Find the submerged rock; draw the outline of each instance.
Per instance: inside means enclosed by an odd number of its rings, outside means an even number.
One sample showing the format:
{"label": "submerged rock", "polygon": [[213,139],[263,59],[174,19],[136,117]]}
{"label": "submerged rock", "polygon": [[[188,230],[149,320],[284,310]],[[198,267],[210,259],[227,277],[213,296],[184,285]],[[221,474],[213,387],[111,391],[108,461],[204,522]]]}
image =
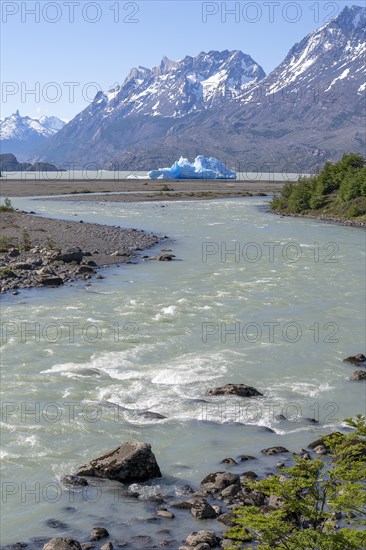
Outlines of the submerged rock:
{"label": "submerged rock", "polygon": [[110,479],[125,483],[143,482],[156,477],[161,477],[161,473],[154,454],[151,450],[151,444],[134,441],[125,443],[113,450],[91,461],[77,470],[76,475],[83,476],[92,476]]}
{"label": "submerged rock", "polygon": [[268,456],[282,453],[286,453],[290,451],[284,447],[280,446],[275,446],[265,449],[261,450],[262,453]]}
{"label": "submerged rock", "polygon": [[233,466],[237,465],[237,462],[232,458],[226,458],[222,460],[221,463],[226,464],[230,465],[228,466]]}
{"label": "submerged rock", "polygon": [[234,395],[244,397],[263,396],[263,394],[259,392],[256,388],[242,384],[227,384],[221,387],[212,388],[207,391],[208,395],[218,396],[219,395]]}

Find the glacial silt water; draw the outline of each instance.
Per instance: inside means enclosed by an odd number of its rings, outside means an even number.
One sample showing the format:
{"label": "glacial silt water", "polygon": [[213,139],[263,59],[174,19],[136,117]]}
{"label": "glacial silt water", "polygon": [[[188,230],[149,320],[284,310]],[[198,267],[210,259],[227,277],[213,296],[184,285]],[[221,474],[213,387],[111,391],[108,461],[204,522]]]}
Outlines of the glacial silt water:
{"label": "glacial silt water", "polygon": [[[323,432],[335,429],[346,417],[365,412],[365,383],[348,381],[354,369],[341,360],[347,356],[364,351],[365,234],[363,230],[298,218],[283,218],[268,213],[265,198],[165,203],[93,203],[14,199],[14,205],[43,215],[138,228],[168,236],[174,241],[157,248],[171,248],[178,259],[172,262],[142,261],[136,264],[107,267],[104,280],[76,283],[57,289],[35,289],[2,298],[2,448],[3,530],[2,544],[38,537],[89,534],[92,527],[103,524],[116,540],[130,540],[135,534],[153,534],[167,525],[144,521],[154,515],[154,504],[129,497],[126,489],[107,482],[70,493],[60,480],[65,474],[124,441],[139,440],[151,443],[164,477],[146,485],[143,494],[179,492],[185,482],[196,488],[206,473],[222,469],[222,458],[255,453],[259,458],[255,465],[234,467],[233,472],[270,470],[277,458],[260,458],[260,450],[271,445],[283,445],[295,452]],[[251,399],[206,396],[208,388],[239,381],[257,388],[265,396]],[[186,510],[177,511],[174,529],[182,539],[192,530],[209,525],[194,520]],[[143,416],[147,410],[167,417],[157,420]],[[52,524],[51,518],[65,523]],[[281,420],[280,413],[290,420]]]}

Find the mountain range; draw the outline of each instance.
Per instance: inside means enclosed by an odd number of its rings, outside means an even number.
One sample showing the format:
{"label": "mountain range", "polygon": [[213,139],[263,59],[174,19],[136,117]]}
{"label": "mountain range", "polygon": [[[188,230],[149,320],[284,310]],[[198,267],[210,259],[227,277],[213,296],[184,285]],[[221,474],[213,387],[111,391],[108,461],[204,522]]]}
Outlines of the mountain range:
{"label": "mountain range", "polygon": [[50,137],[55,135],[60,129],[64,127],[66,123],[60,119],[56,117],[41,116],[40,118],[36,119],[20,115],[19,110],[14,113],[0,122],[0,141],[1,153],[26,153],[30,151]]}
{"label": "mountain range", "polygon": [[242,171],[312,171],[326,160],[337,160],[342,153],[349,151],[366,152],[365,122],[366,70],[365,66],[366,44],[366,8],[353,6],[344,8],[340,14],[293,46],[281,64],[267,76],[256,61],[240,51],[212,51],[176,61],[164,57],[159,66],[150,69],[142,67],[132,69],[122,85],[106,92],[99,92],[92,103],[55,134],[34,147],[28,159],[79,166],[90,161],[103,168],[117,167],[122,170],[144,170],[170,165],[182,155],[191,159],[200,154],[218,158],[232,168]]}

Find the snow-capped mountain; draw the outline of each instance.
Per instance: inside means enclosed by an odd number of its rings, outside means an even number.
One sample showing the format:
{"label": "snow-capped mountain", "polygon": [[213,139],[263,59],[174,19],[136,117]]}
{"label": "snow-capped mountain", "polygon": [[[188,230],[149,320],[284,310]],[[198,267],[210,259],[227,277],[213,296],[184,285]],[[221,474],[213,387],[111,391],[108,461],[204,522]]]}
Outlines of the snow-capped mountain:
{"label": "snow-capped mountain", "polygon": [[123,84],[108,92],[98,94],[93,104],[83,113],[87,118],[92,110],[103,109],[103,116],[118,113],[119,116],[138,115],[173,117],[179,117],[211,107],[222,102],[223,97],[237,97],[266,76],[263,69],[249,56],[239,51],[226,51],[220,52],[216,51],[202,52],[196,57],[186,56],[183,60],[173,61],[164,56],[159,66],[151,69],[140,67],[132,69]]}
{"label": "snow-capped mountain", "polygon": [[306,171],[327,159],[336,160],[343,152],[351,150],[365,152],[365,44],[366,8],[354,6],[345,8],[338,16],[293,46],[282,63],[266,77],[260,66],[250,57],[239,51],[209,52],[175,61],[164,58],[159,66],[152,69],[139,67],[132,70],[122,85],[104,93],[100,92],[91,104],[53,137],[48,140],[34,159],[62,163],[99,162],[104,168],[117,164],[127,170],[149,169],[170,165],[181,156],[193,158],[199,154],[218,158],[230,166],[245,169],[246,163],[267,164],[274,171],[280,171],[285,164],[292,162],[292,172],[296,167]]}
{"label": "snow-capped mountain", "polygon": [[51,117],[43,116],[38,119],[34,119],[27,116],[21,116],[18,110],[14,113],[0,122],[0,147],[2,153],[12,152],[13,153],[24,152],[35,146],[40,142],[56,134],[59,130],[65,126],[66,123],[56,117]]}

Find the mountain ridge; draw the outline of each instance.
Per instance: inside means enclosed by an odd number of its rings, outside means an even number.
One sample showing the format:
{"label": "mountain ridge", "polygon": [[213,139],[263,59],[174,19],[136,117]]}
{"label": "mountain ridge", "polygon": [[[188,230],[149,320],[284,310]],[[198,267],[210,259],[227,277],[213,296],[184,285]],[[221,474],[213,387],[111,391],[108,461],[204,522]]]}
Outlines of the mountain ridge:
{"label": "mountain ridge", "polygon": [[33,160],[79,164],[92,161],[105,168],[117,167],[128,170],[145,170],[170,165],[182,155],[191,159],[200,154],[217,157],[230,166],[242,170],[248,164],[271,164],[275,172],[290,163],[294,164],[290,171],[314,169],[326,160],[335,160],[348,150],[363,152],[366,144],[364,128],[365,104],[365,42],[366,8],[354,6],[344,8],[338,16],[293,45],[281,63],[267,76],[257,62],[239,50],[202,52],[195,57],[187,56],[177,62],[164,57],[158,66],[152,68],[138,67],[131,69],[123,84],[107,92],[99,92],[92,103],[34,153]]}

